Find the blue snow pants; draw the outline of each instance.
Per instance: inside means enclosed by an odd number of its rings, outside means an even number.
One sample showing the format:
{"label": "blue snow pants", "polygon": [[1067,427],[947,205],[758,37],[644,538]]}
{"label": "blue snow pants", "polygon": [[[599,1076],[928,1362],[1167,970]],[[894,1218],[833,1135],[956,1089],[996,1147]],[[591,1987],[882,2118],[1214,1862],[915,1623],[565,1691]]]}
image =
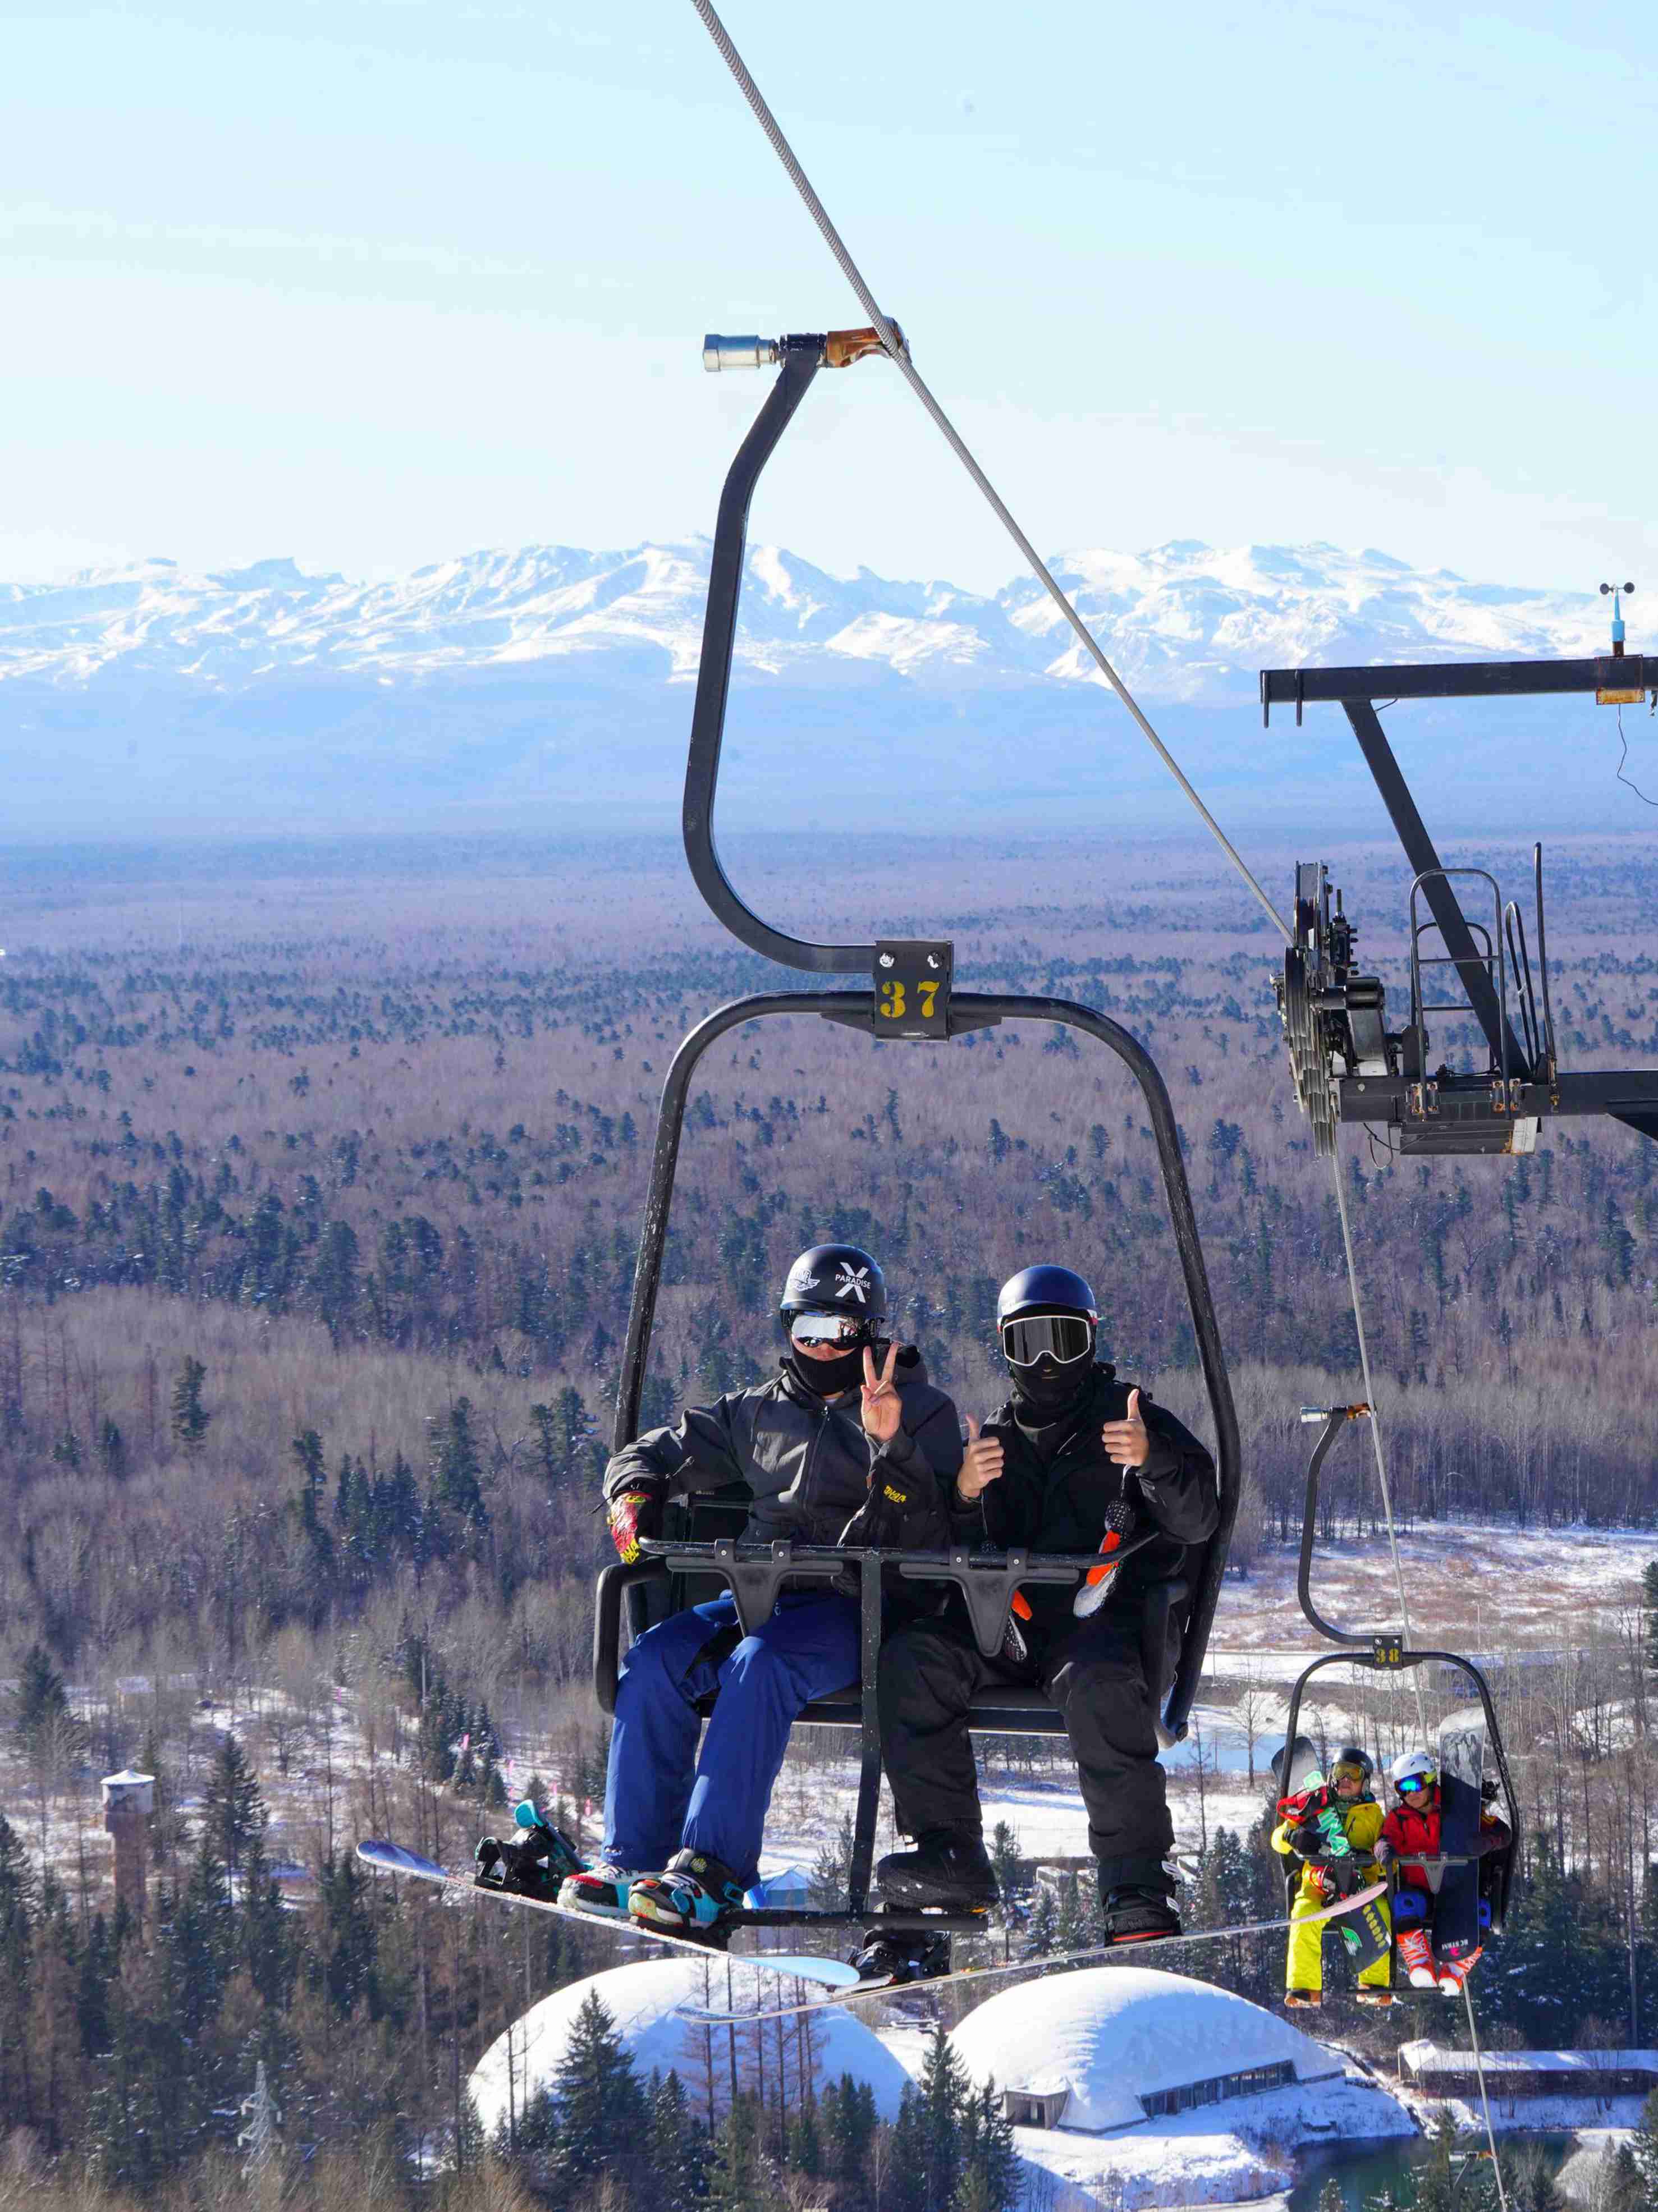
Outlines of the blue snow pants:
{"label": "blue snow pants", "polygon": [[[674,1615],[646,1632],[630,1650],[619,1674],[607,1782],[604,1858],[634,1872],[660,1871],[681,1848],[703,1852],[723,1862],[747,1888],[756,1881],[765,1815],[794,1720],[808,1703],[858,1680],[861,1616],[857,1601],[834,1593],[784,1591],[771,1615],[753,1635],[744,1637],[729,1594]],[[718,1692],[698,1759],[697,1700]]]}

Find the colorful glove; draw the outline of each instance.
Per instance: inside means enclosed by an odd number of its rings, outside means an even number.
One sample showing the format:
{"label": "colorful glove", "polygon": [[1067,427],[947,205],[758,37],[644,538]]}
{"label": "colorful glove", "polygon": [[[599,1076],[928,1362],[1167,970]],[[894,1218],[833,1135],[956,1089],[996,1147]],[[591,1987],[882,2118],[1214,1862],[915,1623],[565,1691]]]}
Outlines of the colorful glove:
{"label": "colorful glove", "polygon": [[622,1563],[631,1565],[639,1558],[639,1539],[654,1539],[661,1534],[664,1500],[658,1491],[636,1488],[620,1492],[607,1502],[607,1519],[611,1535]]}
{"label": "colorful glove", "polygon": [[1371,1855],[1378,1867],[1385,1868],[1394,1856],[1393,1846],[1387,1838],[1379,1837],[1372,1848]]}

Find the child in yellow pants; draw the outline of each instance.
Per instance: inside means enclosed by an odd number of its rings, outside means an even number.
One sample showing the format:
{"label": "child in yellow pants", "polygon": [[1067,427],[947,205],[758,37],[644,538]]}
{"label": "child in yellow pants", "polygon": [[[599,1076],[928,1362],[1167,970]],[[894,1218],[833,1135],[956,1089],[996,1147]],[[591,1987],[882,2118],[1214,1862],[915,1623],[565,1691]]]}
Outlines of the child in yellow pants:
{"label": "child in yellow pants", "polygon": [[[1360,1747],[1344,1747],[1333,1763],[1329,1789],[1360,1884],[1374,1883],[1379,1875],[1373,1851],[1385,1816],[1369,1790],[1374,1763]],[[1328,1840],[1315,1826],[1316,1799],[1325,1794],[1316,1790],[1291,1804],[1271,1838],[1272,1848],[1282,1856],[1302,1861],[1301,1876],[1289,1911],[1292,1923],[1325,1909],[1338,1893],[1330,1874]],[[1328,1922],[1291,1926],[1287,1948],[1285,2004],[1294,2007],[1317,2007],[1322,2002],[1322,1944]],[[1378,2006],[1392,2003],[1391,1954],[1386,1951],[1360,1972],[1357,2001]],[[1386,1900],[1378,1900],[1371,1910],[1387,1915]]]}

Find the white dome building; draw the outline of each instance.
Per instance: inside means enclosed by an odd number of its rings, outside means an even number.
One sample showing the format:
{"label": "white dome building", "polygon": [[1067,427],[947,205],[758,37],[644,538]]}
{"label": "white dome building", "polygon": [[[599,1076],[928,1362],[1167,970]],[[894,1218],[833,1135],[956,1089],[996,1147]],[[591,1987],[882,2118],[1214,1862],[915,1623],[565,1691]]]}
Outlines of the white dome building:
{"label": "white dome building", "polygon": [[1343,2078],[1344,2061],[1273,2014],[1210,1984],[1166,1972],[1114,1966],[1048,1977],[1004,1990],[972,2012],[954,2032],[951,2042],[977,2081],[993,2076],[1015,2124],[1099,2134],[1251,2094]]}
{"label": "white dome building", "polygon": [[[700,2118],[720,2117],[728,2108],[733,2071],[741,2087],[775,2101],[780,2079],[791,2106],[808,2073],[819,2092],[847,2073],[872,2089],[879,2116],[893,2119],[909,2077],[900,2060],[850,2012],[831,2008],[801,2018],[716,2027],[686,2016],[691,2010],[726,2008],[725,1963],[672,1956],[615,1967],[558,1990],[538,2002],[488,2048],[470,2076],[471,2094],[484,2127],[490,2135],[553,2081],[578,2014],[588,1993],[596,1993],[610,2014],[643,2083],[653,2071],[677,2071],[692,2109]],[[795,1995],[795,1984],[740,1971],[734,1994],[737,2005]]]}

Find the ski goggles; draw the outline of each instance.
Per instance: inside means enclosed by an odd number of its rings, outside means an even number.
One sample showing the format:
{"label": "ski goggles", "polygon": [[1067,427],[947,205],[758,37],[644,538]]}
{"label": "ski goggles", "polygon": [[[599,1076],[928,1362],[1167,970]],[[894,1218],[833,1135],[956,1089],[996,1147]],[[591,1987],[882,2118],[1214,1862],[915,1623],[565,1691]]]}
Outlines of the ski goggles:
{"label": "ski goggles", "polygon": [[1418,1776],[1411,1776],[1399,1780],[1394,1786],[1400,1796],[1411,1796],[1429,1790],[1435,1786],[1436,1778]]}
{"label": "ski goggles", "polygon": [[1351,1762],[1338,1763],[1332,1771],[1332,1783],[1352,1782],[1363,1785],[1368,1778],[1363,1768]]}
{"label": "ski goggles", "polygon": [[868,1320],[856,1315],[831,1312],[800,1311],[784,1316],[790,1340],[803,1346],[828,1345],[851,1346],[871,1340]]}
{"label": "ski goggles", "polygon": [[1064,1366],[1088,1356],[1094,1346],[1093,1324],[1082,1316],[1051,1314],[1015,1317],[1002,1323],[1000,1334],[1003,1353],[1011,1365],[1031,1366],[1045,1354]]}

